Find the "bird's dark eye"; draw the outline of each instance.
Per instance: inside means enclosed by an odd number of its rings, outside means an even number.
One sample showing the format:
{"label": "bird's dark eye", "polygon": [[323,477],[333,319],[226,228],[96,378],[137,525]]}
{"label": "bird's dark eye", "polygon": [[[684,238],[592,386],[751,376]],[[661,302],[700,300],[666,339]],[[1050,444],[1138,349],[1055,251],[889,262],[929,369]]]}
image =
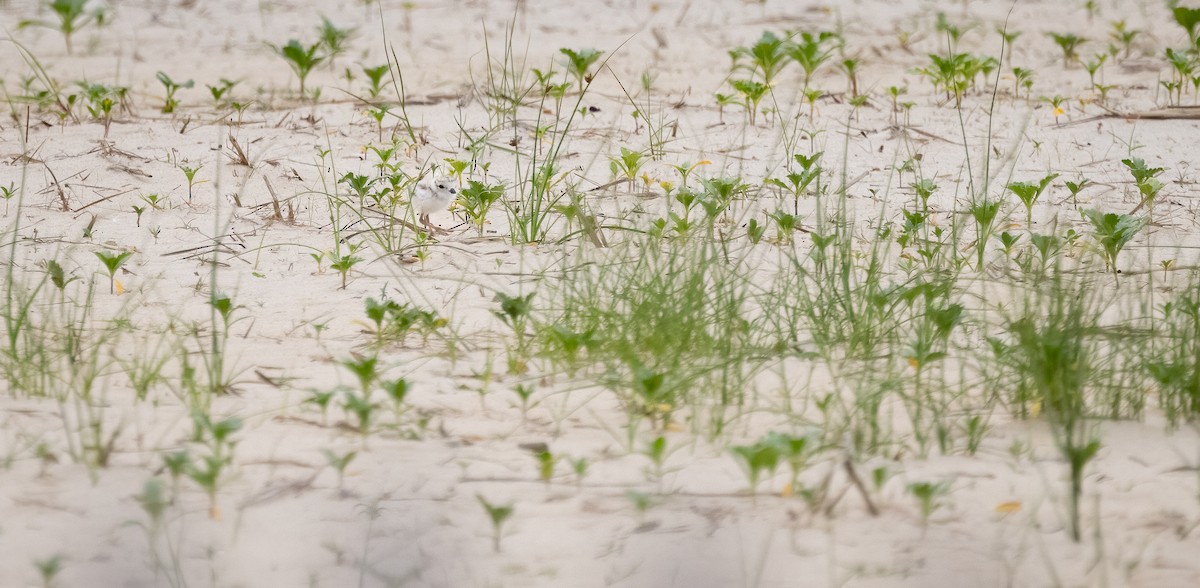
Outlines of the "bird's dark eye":
{"label": "bird's dark eye", "polygon": [[439,184],[436,186],[440,189],[445,189],[445,185],[443,184]]}

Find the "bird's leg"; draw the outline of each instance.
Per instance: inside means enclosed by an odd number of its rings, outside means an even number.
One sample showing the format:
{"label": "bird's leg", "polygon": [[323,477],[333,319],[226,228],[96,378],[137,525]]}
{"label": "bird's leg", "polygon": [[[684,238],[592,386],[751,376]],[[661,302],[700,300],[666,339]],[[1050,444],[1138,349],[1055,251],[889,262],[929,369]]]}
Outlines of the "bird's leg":
{"label": "bird's leg", "polygon": [[430,215],[424,214],[419,216],[419,220],[422,226],[430,230],[434,234],[447,234],[448,232],[433,224],[430,220]]}

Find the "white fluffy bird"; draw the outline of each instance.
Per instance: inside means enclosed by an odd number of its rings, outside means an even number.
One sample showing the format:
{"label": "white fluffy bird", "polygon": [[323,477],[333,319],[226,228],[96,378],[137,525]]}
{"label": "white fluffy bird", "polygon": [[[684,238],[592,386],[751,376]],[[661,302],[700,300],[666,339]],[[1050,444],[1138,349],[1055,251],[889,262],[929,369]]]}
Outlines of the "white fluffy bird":
{"label": "white fluffy bird", "polygon": [[443,177],[426,177],[416,184],[411,201],[412,208],[418,216],[419,222],[425,227],[436,233],[445,231],[432,224],[429,218],[432,213],[445,211],[455,199],[458,191],[451,180]]}

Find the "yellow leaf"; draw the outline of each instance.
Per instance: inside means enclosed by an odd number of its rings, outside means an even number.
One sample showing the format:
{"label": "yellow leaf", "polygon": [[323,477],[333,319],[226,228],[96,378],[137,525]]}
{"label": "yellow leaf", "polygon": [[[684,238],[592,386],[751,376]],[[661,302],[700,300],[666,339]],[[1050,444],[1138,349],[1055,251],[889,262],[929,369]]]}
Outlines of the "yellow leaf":
{"label": "yellow leaf", "polygon": [[781,497],[787,498],[794,496],[794,488],[790,482],[785,484],[781,492]]}
{"label": "yellow leaf", "polygon": [[1009,501],[998,504],[995,508],[996,513],[1009,514],[1017,512],[1023,507],[1020,501]]}
{"label": "yellow leaf", "polygon": [[916,369],[920,369],[920,363],[918,359],[914,357],[907,358],[908,363],[912,368]]}
{"label": "yellow leaf", "polygon": [[668,421],[665,426],[665,430],[669,432],[682,432],[683,430],[682,426],[678,423],[674,421]]}
{"label": "yellow leaf", "polygon": [[1062,116],[1065,112],[1061,107],[1054,107],[1053,112],[1053,116],[1058,117],[1058,116]]}
{"label": "yellow leaf", "polygon": [[1030,406],[1030,414],[1032,418],[1037,418],[1040,414],[1042,409],[1042,405],[1040,401],[1033,401]]}
{"label": "yellow leaf", "polygon": [[120,295],[126,292],[126,290],[122,283],[118,280],[114,279],[113,282],[114,291],[116,295]]}

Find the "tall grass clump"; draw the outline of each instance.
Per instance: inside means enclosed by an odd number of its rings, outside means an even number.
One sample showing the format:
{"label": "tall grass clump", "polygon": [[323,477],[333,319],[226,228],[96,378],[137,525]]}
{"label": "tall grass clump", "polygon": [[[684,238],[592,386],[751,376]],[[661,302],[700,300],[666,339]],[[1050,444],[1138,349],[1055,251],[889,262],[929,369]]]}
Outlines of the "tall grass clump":
{"label": "tall grass clump", "polygon": [[[698,240],[676,242],[649,238],[633,240],[610,249],[588,252],[579,263],[565,269],[549,290],[541,339],[549,362],[569,370],[594,367],[590,374],[616,392],[631,418],[646,417],[664,424],[678,409],[692,409],[693,422],[705,433],[719,435],[725,423],[724,411],[747,404],[750,378],[761,366],[766,339],[755,321],[757,303],[746,260],[726,255],[720,243]],[[707,428],[697,422],[703,414],[708,416]]]}
{"label": "tall grass clump", "polygon": [[1091,274],[1078,274],[1060,268],[1028,291],[1011,285],[1014,311],[999,322],[996,335],[987,338],[987,348],[979,357],[985,385],[996,402],[1018,419],[1044,419],[1049,426],[1058,449],[1068,467],[1069,487],[1067,507],[1068,531],[1076,542],[1083,536],[1079,509],[1087,465],[1101,448],[1096,423],[1101,419],[1139,418],[1145,401],[1137,372],[1131,369],[1134,351],[1144,339],[1144,333],[1128,325],[1108,296],[1107,289]]}

